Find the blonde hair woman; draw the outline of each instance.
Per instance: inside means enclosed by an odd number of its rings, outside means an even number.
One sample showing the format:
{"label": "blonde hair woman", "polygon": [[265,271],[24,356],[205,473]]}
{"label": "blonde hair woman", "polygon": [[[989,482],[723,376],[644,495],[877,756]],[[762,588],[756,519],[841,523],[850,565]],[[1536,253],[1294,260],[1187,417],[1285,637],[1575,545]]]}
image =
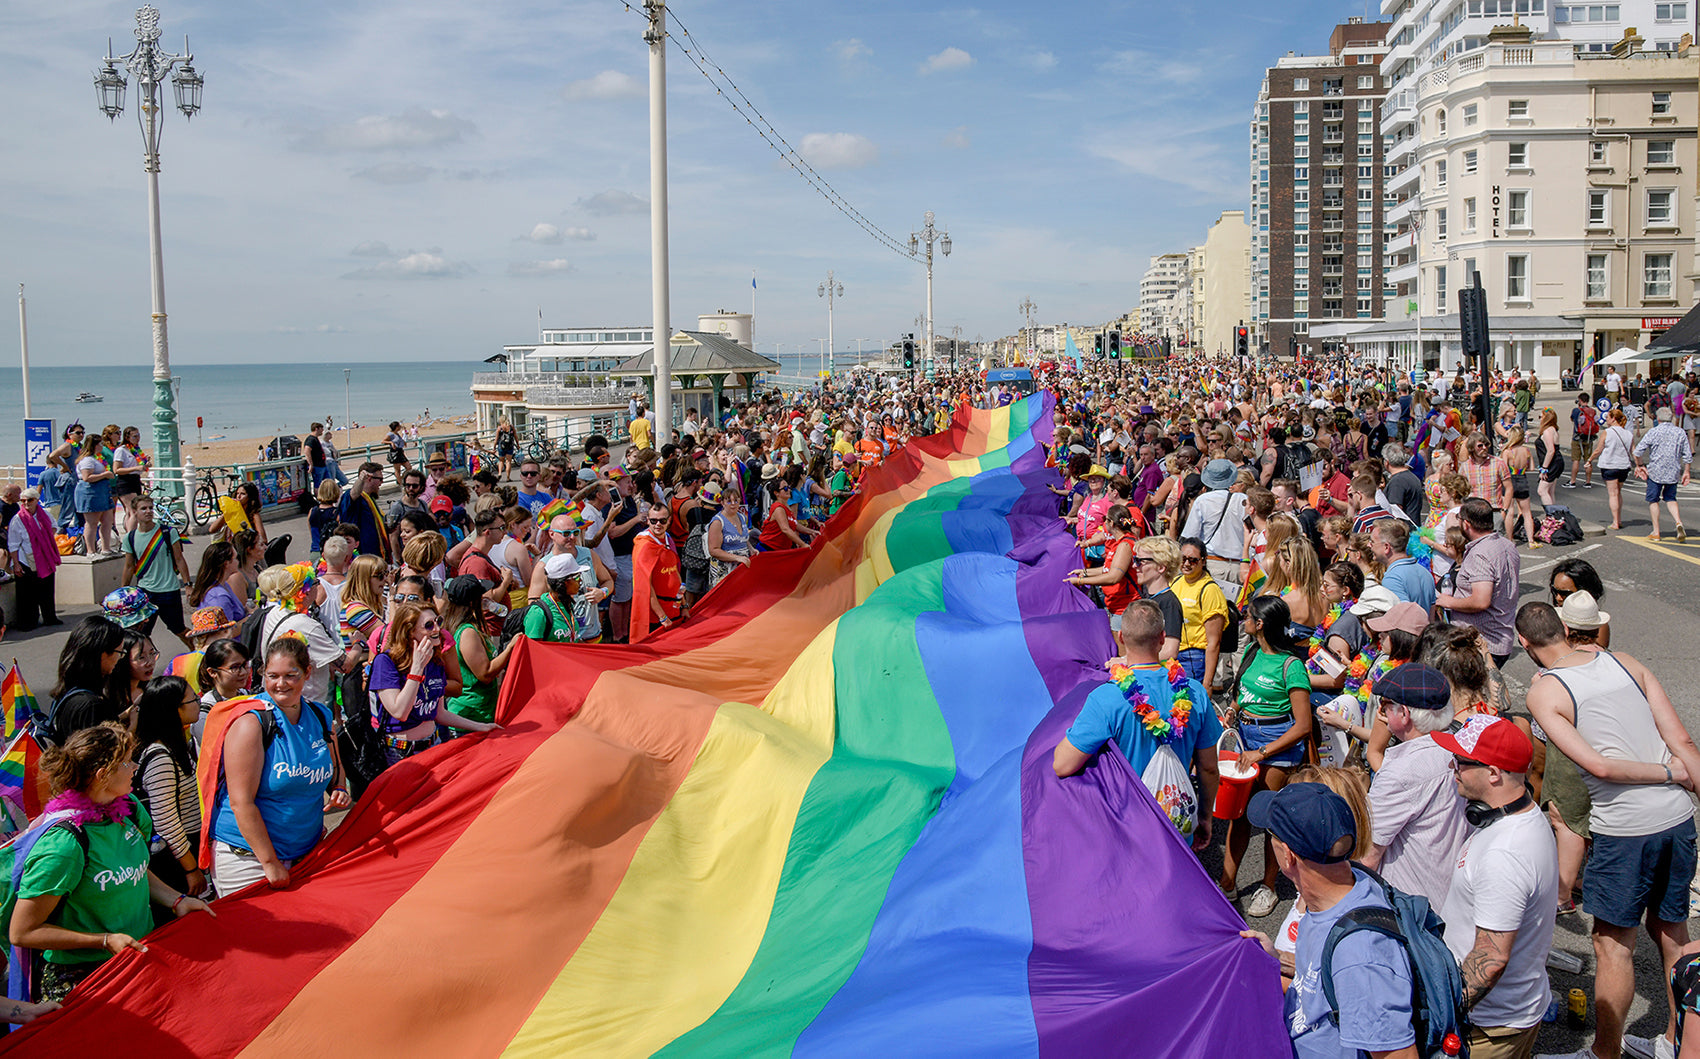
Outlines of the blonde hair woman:
{"label": "blonde hair woman", "polygon": [[1519,427],[1511,427],[1506,436],[1502,454],[1511,477],[1512,489],[1504,511],[1504,522],[1509,536],[1519,513],[1523,522],[1527,541],[1531,549],[1542,547],[1535,537],[1530,498],[1529,475],[1534,464],[1534,457],[1525,441],[1525,432]]}
{"label": "blonde hair woman", "polygon": [[[1269,590],[1279,595],[1287,602],[1291,617],[1289,633],[1296,642],[1306,639],[1314,632],[1314,627],[1326,615],[1329,604],[1322,590],[1321,568],[1315,550],[1301,532],[1283,536],[1278,545],[1272,542],[1271,549],[1274,554]],[[1290,516],[1280,516],[1279,521],[1292,520]]]}

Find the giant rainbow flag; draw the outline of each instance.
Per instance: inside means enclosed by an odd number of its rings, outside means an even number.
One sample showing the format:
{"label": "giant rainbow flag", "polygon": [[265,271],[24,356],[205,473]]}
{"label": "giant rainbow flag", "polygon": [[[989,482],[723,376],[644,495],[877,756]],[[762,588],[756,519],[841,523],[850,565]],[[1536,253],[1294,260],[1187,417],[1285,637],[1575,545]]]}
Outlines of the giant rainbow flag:
{"label": "giant rainbow flag", "polygon": [[765,555],[717,587],[688,622],[630,648],[524,644],[506,676],[496,734],[456,740],[386,772],[336,831],[298,866],[290,890],[248,889],[148,936],[148,953],[126,953],[90,977],[65,1008],[12,1034],[0,1048],[42,1055],[91,1056],[120,1040],[131,1054],[154,1056],[1184,1056],[1287,1057],[1277,965],[1237,932],[1242,924],[1121,756],[1107,753],[1080,776],[1058,781],[1050,757],[1113,650],[1104,616],[1063,580],[1074,561],[1038,443],[1049,439],[1051,398],[1043,392],[999,410],[961,412],[950,430],[912,443],[874,470],[812,549]]}

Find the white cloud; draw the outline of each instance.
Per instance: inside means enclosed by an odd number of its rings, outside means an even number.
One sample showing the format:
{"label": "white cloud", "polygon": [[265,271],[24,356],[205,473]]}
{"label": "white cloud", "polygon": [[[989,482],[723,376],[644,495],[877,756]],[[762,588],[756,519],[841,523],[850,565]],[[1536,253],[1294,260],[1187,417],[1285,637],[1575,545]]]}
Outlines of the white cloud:
{"label": "white cloud", "polygon": [[948,148],[955,149],[967,149],[971,144],[969,133],[967,124],[951,129],[943,138],[943,145]]}
{"label": "white cloud", "polygon": [[802,138],[799,150],[808,163],[817,169],[848,169],[863,168],[878,161],[879,149],[871,140],[859,134],[839,132],[835,133],[809,133]]}
{"label": "white cloud", "polygon": [[400,114],[367,116],[350,123],[330,126],[298,135],[292,146],[299,150],[327,152],[348,151],[382,151],[431,147],[462,140],[476,132],[476,125],[445,110],[437,109],[412,108]]}
{"label": "white cloud", "polygon": [[1209,198],[1234,202],[1234,196],[1243,194],[1243,163],[1236,154],[1230,154],[1212,134],[1227,126],[1226,122],[1184,125],[1177,121],[1141,123],[1101,134],[1086,143],[1086,153],[1115,162],[1131,172],[1188,188]]}
{"label": "white cloud", "polygon": [[384,241],[370,240],[359,244],[350,251],[350,255],[365,257],[391,257],[390,249]]}
{"label": "white cloud", "polygon": [[1041,50],[1029,56],[1028,63],[1036,70],[1043,72],[1054,68],[1058,61],[1055,55],[1047,50]]}
{"label": "white cloud", "polygon": [[508,270],[509,275],[520,277],[533,277],[568,273],[576,270],[566,258],[510,263]]}
{"label": "white cloud", "polygon": [[643,98],[647,97],[647,86],[628,74],[615,70],[604,70],[587,79],[572,82],[562,92],[567,100],[597,100]]}
{"label": "white cloud", "polygon": [[341,325],[323,323],[310,327],[305,327],[281,325],[274,329],[278,334],[293,335],[314,333],[319,334],[341,334],[348,333],[348,328]]}
{"label": "white cloud", "polygon": [[872,55],[871,49],[859,38],[851,38],[835,42],[831,47],[841,61],[848,62]]}
{"label": "white cloud", "polygon": [[396,161],[381,163],[356,171],[352,174],[353,178],[389,185],[416,183],[426,180],[436,171],[433,167],[417,163]]}
{"label": "white cloud", "polygon": [[592,241],[596,238],[594,232],[585,227],[562,227],[546,222],[540,222],[526,235],[519,238],[542,245],[557,245],[566,240],[585,241]]}
{"label": "white cloud", "polygon": [[344,275],[345,279],[443,279],[456,278],[467,275],[474,271],[469,263],[451,261],[444,256],[440,248],[434,247],[423,251],[410,251],[392,259],[381,261],[371,266]]}
{"label": "white cloud", "polygon": [[650,202],[629,192],[617,190],[608,190],[580,199],[575,203],[576,207],[594,215],[607,216],[648,213]]}
{"label": "white cloud", "polygon": [[967,51],[951,46],[929,57],[920,67],[919,72],[924,75],[942,72],[951,72],[965,69],[973,65],[974,59]]}

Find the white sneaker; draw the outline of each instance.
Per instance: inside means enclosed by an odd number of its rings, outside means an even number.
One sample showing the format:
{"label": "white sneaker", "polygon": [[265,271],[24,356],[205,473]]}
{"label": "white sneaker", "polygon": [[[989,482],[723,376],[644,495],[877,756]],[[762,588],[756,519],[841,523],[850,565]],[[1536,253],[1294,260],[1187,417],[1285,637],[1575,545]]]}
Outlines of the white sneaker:
{"label": "white sneaker", "polygon": [[1625,1034],[1623,1041],[1623,1052],[1638,1059],[1674,1059],[1675,1053],[1674,1043],[1663,1035],[1644,1037]]}
{"label": "white sneaker", "polygon": [[1597,1059],[1590,1046],[1571,1053],[1545,1053],[1535,1056],[1534,1059]]}
{"label": "white sneaker", "polygon": [[1245,910],[1248,916],[1255,918],[1261,918],[1270,915],[1274,910],[1278,902],[1277,896],[1271,888],[1265,885],[1259,885],[1246,901]]}

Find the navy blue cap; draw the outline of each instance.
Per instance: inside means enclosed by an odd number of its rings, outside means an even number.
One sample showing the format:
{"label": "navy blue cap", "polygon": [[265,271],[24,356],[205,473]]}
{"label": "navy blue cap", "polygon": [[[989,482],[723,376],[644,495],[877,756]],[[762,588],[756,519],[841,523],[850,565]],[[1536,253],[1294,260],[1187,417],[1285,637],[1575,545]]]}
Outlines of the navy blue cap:
{"label": "navy blue cap", "polygon": [[1350,807],[1342,797],[1321,783],[1291,783],[1277,791],[1260,791],[1253,795],[1247,807],[1247,818],[1252,825],[1269,830],[1302,859],[1316,863],[1329,864],[1347,860],[1357,844],[1357,826]]}
{"label": "navy blue cap", "polygon": [[1389,671],[1374,682],[1371,690],[1383,699],[1412,708],[1435,710],[1449,708],[1451,703],[1451,688],[1445,676],[1436,669],[1423,663],[1410,662],[1399,666]]}

